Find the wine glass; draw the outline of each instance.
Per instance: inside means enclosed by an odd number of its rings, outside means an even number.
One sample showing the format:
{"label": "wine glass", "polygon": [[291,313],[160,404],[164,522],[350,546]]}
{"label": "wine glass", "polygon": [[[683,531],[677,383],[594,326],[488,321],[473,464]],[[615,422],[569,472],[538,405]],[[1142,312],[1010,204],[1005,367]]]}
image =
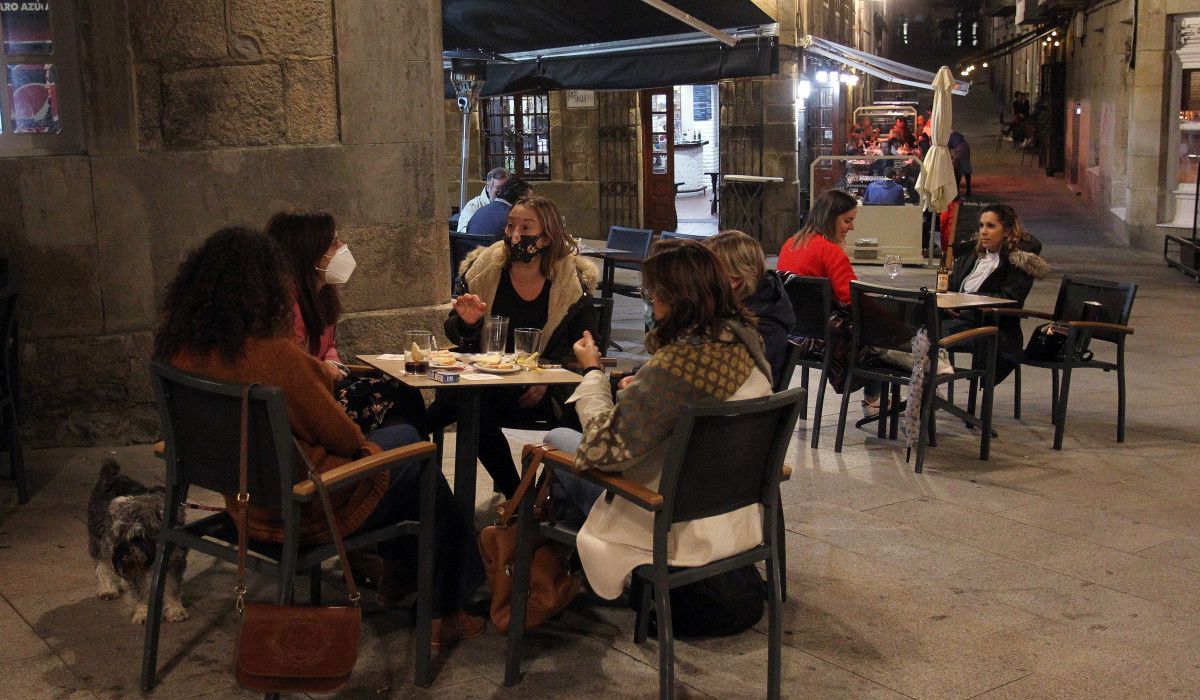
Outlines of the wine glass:
{"label": "wine glass", "polygon": [[884,259],[884,263],[883,267],[885,272],[893,282],[899,275],[902,268],[902,263],[900,255],[887,255]]}

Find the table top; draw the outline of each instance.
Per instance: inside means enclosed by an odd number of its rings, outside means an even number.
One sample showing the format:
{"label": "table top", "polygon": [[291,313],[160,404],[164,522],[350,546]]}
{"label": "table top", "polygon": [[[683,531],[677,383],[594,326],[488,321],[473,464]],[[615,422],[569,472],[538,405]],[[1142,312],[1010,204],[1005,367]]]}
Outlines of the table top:
{"label": "table top", "polygon": [[[504,375],[495,375],[483,372],[470,371],[462,373],[458,382],[452,383],[442,383],[423,375],[405,375],[403,359],[381,359],[382,355],[358,355],[359,359],[407,385],[416,388],[449,389],[464,389],[500,386],[511,386],[515,387],[539,385],[576,385],[582,380],[582,376],[567,369],[541,369],[534,371],[525,371]],[[476,381],[465,378],[467,374],[482,377]]]}
{"label": "table top", "polygon": [[945,292],[937,294],[937,308],[942,309],[960,309],[977,307],[1010,306],[1018,304],[1015,300],[1004,298],[957,292]]}
{"label": "table top", "polygon": [[641,262],[642,258],[636,254],[626,250],[621,249],[603,248],[589,248],[580,248],[580,255],[605,259],[610,259],[623,262]]}

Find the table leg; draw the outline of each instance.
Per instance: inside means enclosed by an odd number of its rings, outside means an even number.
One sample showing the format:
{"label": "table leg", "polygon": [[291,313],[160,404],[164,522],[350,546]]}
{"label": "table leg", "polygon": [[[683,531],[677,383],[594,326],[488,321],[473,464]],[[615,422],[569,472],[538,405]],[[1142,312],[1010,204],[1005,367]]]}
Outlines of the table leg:
{"label": "table leg", "polygon": [[613,296],[613,292],[615,281],[615,264],[613,260],[606,258],[603,261],[603,268],[602,297],[610,300]]}
{"label": "table leg", "polygon": [[457,424],[454,487],[455,500],[468,523],[474,525],[479,429],[479,418],[482,394],[478,390],[460,389],[460,398],[457,408]]}

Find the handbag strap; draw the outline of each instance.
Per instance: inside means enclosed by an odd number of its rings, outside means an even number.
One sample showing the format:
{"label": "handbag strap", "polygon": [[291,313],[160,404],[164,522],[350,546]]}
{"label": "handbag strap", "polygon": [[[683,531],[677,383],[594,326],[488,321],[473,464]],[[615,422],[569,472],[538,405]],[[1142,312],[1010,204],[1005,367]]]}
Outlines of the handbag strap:
{"label": "handbag strap", "polygon": [[[515,516],[524,498],[536,479],[537,472],[547,448],[544,444],[527,447],[523,456],[528,456],[532,451],[532,456],[529,464],[522,475],[521,480],[512,498],[497,507],[497,526],[507,526]],[[544,479],[535,496],[535,505],[542,503],[548,496],[550,478]]]}
{"label": "handbag strap", "polygon": [[[243,387],[241,401],[239,463],[239,490],[237,495],[238,511],[238,570],[235,591],[237,598],[236,606],[239,613],[244,612],[246,587],[245,582],[245,568],[248,546],[248,509],[250,497],[248,491],[248,419],[250,390],[258,383],[253,383]],[[308,478],[314,482],[321,501],[323,510],[340,559],[351,603],[357,607],[361,596],[354,581],[339,527],[321,478],[294,437],[298,453],[305,462]]]}

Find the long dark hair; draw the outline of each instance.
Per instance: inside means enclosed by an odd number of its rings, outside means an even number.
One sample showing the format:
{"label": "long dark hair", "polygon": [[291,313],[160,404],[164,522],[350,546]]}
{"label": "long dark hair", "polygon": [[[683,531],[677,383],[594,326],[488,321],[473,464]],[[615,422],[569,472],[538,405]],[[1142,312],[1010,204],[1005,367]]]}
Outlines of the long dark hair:
{"label": "long dark hair", "polygon": [[803,226],[797,234],[790,239],[793,249],[798,249],[803,245],[814,235],[818,234],[830,241],[836,243],[836,224],[837,218],[856,208],[858,204],[857,200],[845,191],[837,189],[832,189],[823,193],[816,198]]}
{"label": "long dark hair", "polygon": [[[1024,230],[1014,209],[1009,205],[994,203],[986,206],[980,211],[980,216],[989,212],[995,214],[1005,231],[1004,247],[1009,253],[1020,248],[1020,244],[1029,240],[1029,234]],[[982,242],[977,242],[976,253],[981,257],[984,253]]]}
{"label": "long dark hair", "polygon": [[753,325],[753,319],[734,295],[728,276],[716,255],[704,245],[695,241],[675,239],[656,243],[642,265],[643,282],[646,289],[654,298],[669,304],[670,310],[666,317],[657,323],[648,340],[651,347],[662,347],[685,335],[693,335],[712,340],[718,338],[726,322],[733,321]]}
{"label": "long dark hair", "polygon": [[336,323],[342,311],[339,292],[336,285],[320,285],[320,273],[316,268],[336,236],[336,224],[333,216],[326,211],[297,209],[278,213],[270,219],[265,232],[278,243],[283,250],[295,287],[295,295],[307,336],[308,350],[312,355],[317,352],[325,328]]}
{"label": "long dark hair", "polygon": [[182,350],[203,354],[214,351],[232,363],[242,352],[246,339],[277,337],[290,332],[292,298],[290,278],[280,249],[269,237],[249,229],[233,227],[217,231],[187,257],[168,286],[161,314],[161,324],[154,336],[154,357],[166,361]]}

